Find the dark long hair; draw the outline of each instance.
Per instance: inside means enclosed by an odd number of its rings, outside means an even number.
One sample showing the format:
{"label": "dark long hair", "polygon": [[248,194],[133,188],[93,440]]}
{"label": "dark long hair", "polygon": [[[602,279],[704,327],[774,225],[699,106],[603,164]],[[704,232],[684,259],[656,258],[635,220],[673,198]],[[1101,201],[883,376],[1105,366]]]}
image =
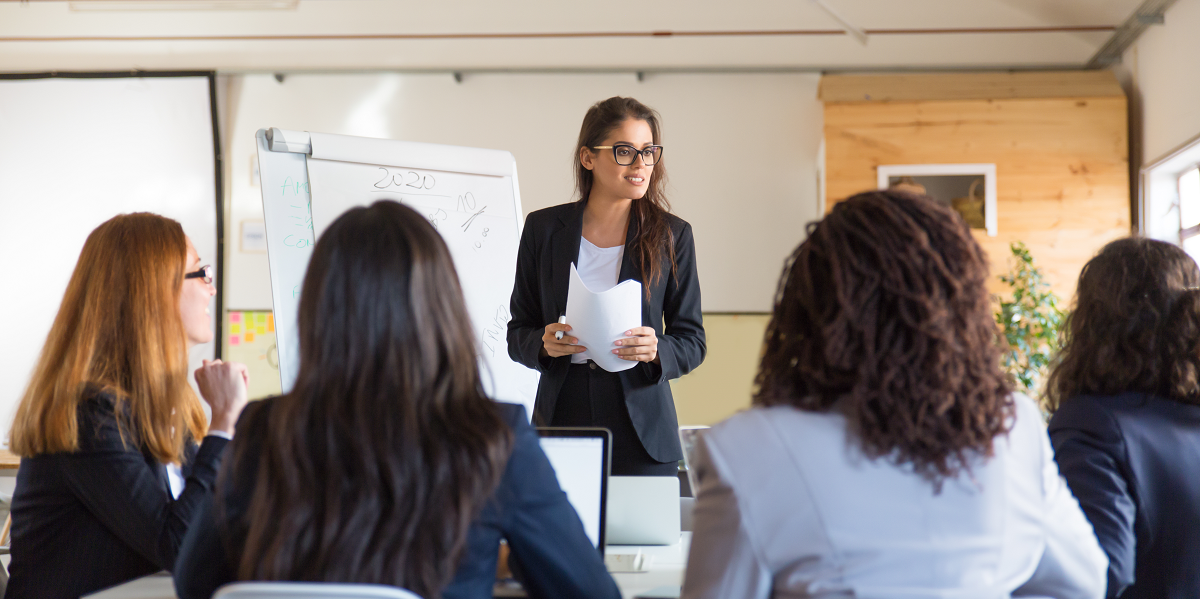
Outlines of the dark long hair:
{"label": "dark long hair", "polygon": [[[667,254],[673,276],[676,268],[673,238],[667,218],[671,208],[665,192],[667,177],[662,157],[652,170],[645,195],[631,204],[630,217],[635,223],[633,239],[626,241],[633,251],[633,258],[640,270],[641,279],[648,298],[652,286],[663,276],[661,255]],[[585,148],[594,153],[593,147],[601,144],[606,137],[626,119],[644,120],[651,129],[653,144],[661,144],[659,116],[656,111],[632,98],[612,97],[590,107],[583,120],[575,150],[575,180],[580,203],[587,203],[593,184],[593,173],[581,164],[578,150]]]}
{"label": "dark long hair", "polygon": [[961,218],[949,208],[925,197],[894,191],[875,191],[858,194],[836,204],[824,220],[809,225],[808,236],[787,261],[766,335],[754,403],[761,406],[790,405],[806,411],[827,411],[838,402],[868,456],[887,456],[938,482],[967,468],[973,451],[989,457],[994,437],[1007,430],[1013,410],[1011,386],[1000,367],[1000,348],[985,284],[989,269],[986,257]]}
{"label": "dark long hair", "polygon": [[[439,234],[417,212],[394,202],[380,201],[368,208],[354,208],[335,220],[317,242],[304,280],[299,308],[300,368],[294,391],[275,400],[258,465],[258,477],[247,515],[248,536],[237,569],[239,579],[380,583],[406,588],[425,597],[437,597],[453,576],[471,522],[498,485],[511,449],[511,434],[493,402],[484,395],[472,342],[474,336],[451,257]],[[233,459],[240,469],[249,456],[237,451]]]}
{"label": "dark long hair", "polygon": [[1150,239],[1131,237],[1110,242],[1084,266],[1079,278],[1073,307],[1061,332],[1061,351],[1052,366],[1047,385],[1047,395],[1052,410],[1073,396],[1085,394],[1110,395],[1128,392],[1142,392],[1194,405],[1199,403],[1199,329],[1198,264],[1181,249],[1171,244]]}

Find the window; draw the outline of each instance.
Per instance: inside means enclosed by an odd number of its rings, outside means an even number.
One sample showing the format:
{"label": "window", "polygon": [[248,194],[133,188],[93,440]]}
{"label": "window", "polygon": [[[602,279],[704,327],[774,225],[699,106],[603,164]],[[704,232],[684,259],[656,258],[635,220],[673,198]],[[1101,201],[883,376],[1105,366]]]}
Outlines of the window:
{"label": "window", "polygon": [[1140,210],[1140,233],[1147,237],[1179,245],[1195,259],[1201,262],[1201,157],[1201,142],[1196,137],[1192,141],[1141,169]]}
{"label": "window", "polygon": [[1177,204],[1180,222],[1179,234],[1182,246],[1195,260],[1201,262],[1201,168],[1195,165],[1191,169],[1180,175],[1177,180],[1178,199]]}

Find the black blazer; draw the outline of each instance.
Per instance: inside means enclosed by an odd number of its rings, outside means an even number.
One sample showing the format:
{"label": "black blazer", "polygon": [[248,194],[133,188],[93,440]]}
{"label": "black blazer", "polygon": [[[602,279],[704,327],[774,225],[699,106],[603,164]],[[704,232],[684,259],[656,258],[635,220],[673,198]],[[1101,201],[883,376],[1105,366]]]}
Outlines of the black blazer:
{"label": "black blazer", "polygon": [[[514,447],[501,481],[492,498],[470,526],[465,551],[452,583],[443,592],[444,599],[492,598],[500,539],[504,538],[525,572],[525,585],[530,597],[620,598],[620,593],[587,535],[578,516],[559,486],[551,464],[541,449],[536,431],[530,426],[523,405],[499,403],[502,419],[514,430]],[[250,443],[247,463],[255,466],[243,472],[227,472],[234,482],[223,494],[226,521],[219,523],[211,498],[202,503],[195,525],[186,537],[175,570],[175,589],[180,599],[208,599],[218,587],[235,580],[236,565],[241,556],[226,554],[226,546],[239,553],[245,544],[245,524],[241,521],[249,507],[273,399],[249,404],[239,421],[235,443]]]}
{"label": "black blazer", "polygon": [[[638,363],[635,367],[618,373],[633,426],[649,455],[661,463],[683,459],[678,436],[678,425],[669,381],[688,373],[704,360],[706,348],[692,229],[687,222],[669,213],[668,217],[677,265],[673,276],[668,255],[661,256],[663,276],[651,288],[650,300],[642,295],[642,325],[654,328],[658,339],[658,354],[661,364]],[[556,321],[566,310],[571,264],[577,260],[582,232],[584,202],[573,202],[533,212],[527,218],[520,242],[507,338],[510,358],[541,373],[535,404],[535,420],[541,425],[549,424],[554,413],[555,404],[570,365],[570,356],[539,358],[545,326]],[[634,237],[636,224],[631,217],[618,281],[637,280],[644,284],[628,244]]]}
{"label": "black blazer", "polygon": [[1198,407],[1135,392],[1111,397],[1080,396],[1064,401],[1048,425],[1058,466],[1095,530],[1098,539],[1109,558],[1108,597],[1133,598],[1196,598],[1201,590],[1199,536],[1199,470],[1201,466]]}
{"label": "black blazer", "polygon": [[79,451],[67,454],[45,454],[21,460],[12,505],[11,556],[6,598],[72,599],[161,570],[170,570],[196,507],[211,491],[227,439],[211,436],[205,438],[199,448],[190,445],[182,469],[187,483],[178,499],[172,498],[164,465],[136,445],[123,443],[119,434],[112,395],[97,393],[81,403],[78,411]]}

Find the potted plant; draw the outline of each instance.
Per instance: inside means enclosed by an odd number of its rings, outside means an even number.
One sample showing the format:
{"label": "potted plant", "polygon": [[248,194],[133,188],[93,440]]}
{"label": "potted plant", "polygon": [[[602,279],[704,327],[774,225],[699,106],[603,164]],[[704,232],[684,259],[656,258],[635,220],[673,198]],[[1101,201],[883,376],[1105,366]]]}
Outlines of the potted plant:
{"label": "potted plant", "polygon": [[1007,347],[1002,359],[1003,368],[1013,377],[1018,390],[1033,398],[1038,398],[1041,380],[1052,358],[1059,348],[1058,337],[1064,315],[1059,306],[1057,297],[1051,290],[1040,268],[1034,265],[1033,257],[1023,242],[1015,241],[1010,244],[1012,263],[1010,271],[999,278],[1010,287],[1011,292],[1008,298],[998,296],[999,308],[996,317]]}

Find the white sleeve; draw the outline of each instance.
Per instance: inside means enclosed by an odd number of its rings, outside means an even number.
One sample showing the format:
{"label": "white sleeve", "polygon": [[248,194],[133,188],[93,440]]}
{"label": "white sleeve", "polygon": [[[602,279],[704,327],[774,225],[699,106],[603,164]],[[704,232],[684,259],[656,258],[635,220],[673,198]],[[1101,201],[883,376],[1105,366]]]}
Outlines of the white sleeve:
{"label": "white sleeve", "polygon": [[1041,446],[1043,490],[1045,510],[1044,523],[1046,542],[1043,554],[1031,579],[1013,592],[1013,596],[1046,596],[1061,599],[1091,599],[1104,597],[1106,593],[1108,558],[1099,545],[1091,525],[1084,515],[1055,463],[1047,434],[1043,432],[1039,436]]}
{"label": "white sleeve", "polygon": [[744,522],[735,489],[720,474],[723,469],[720,454],[716,447],[709,445],[703,435],[697,441],[693,465],[697,481],[696,500],[693,515],[693,535],[680,599],[712,598],[723,599],[734,597],[750,599],[770,597],[772,588],[772,574],[759,558],[759,552],[753,547]]}

